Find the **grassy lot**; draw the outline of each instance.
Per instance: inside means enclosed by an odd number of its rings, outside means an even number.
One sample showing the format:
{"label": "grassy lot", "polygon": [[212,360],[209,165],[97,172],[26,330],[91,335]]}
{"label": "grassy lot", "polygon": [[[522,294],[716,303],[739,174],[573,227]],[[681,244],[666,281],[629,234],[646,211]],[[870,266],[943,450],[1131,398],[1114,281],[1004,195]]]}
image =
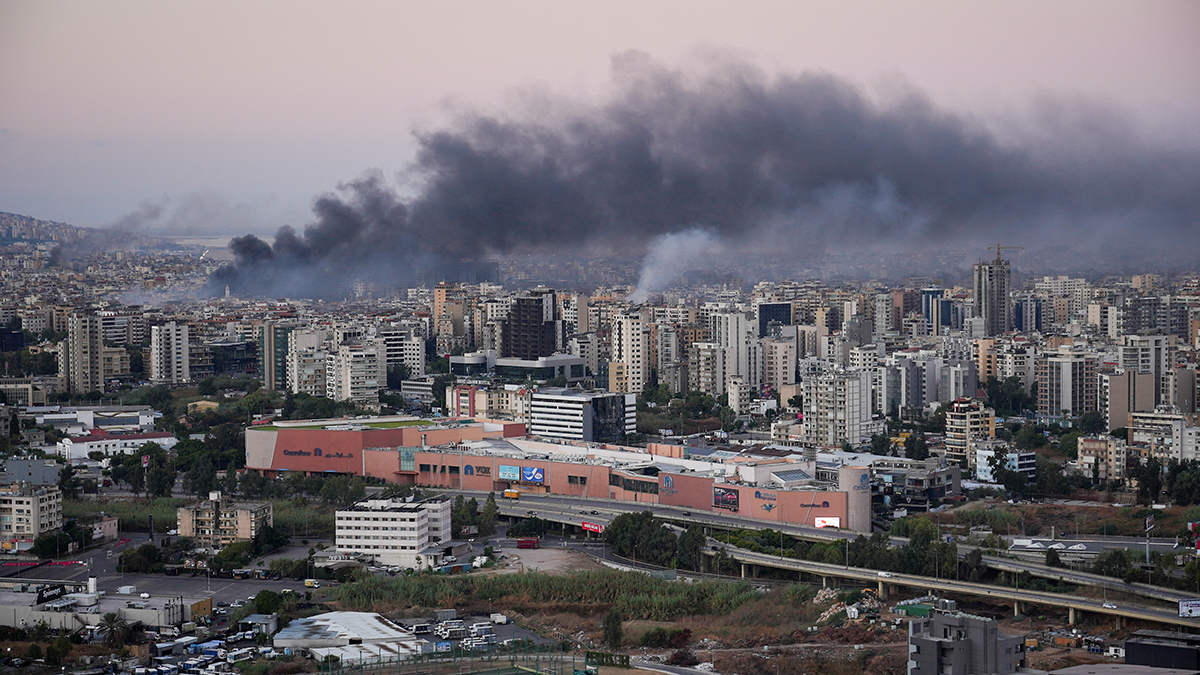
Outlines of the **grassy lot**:
{"label": "grassy lot", "polygon": [[[119,517],[120,532],[149,532],[149,517],[153,515],[155,532],[164,533],[177,527],[177,508],[195,500],[187,497],[173,497],[150,500],[123,498],[92,500],[64,500],[63,505],[64,518],[77,518],[103,512]],[[298,540],[304,538],[331,538],[334,533],[335,514],[332,508],[301,503],[291,500],[269,500],[273,504],[274,527]]]}
{"label": "grassy lot", "polygon": [[149,532],[150,515],[153,515],[155,532],[164,533],[177,527],[177,509],[192,499],[171,497],[151,500],[122,498],[91,500],[63,500],[63,517],[68,518],[78,518],[102,512],[119,517],[119,532]]}

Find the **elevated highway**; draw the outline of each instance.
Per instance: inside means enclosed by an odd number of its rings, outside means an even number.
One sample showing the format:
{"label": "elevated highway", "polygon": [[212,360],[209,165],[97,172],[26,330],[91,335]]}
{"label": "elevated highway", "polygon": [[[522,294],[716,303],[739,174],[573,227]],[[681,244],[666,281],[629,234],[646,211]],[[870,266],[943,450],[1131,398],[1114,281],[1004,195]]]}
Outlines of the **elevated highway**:
{"label": "elevated highway", "polygon": [[[1021,590],[1000,586],[893,573],[890,578],[880,578],[877,570],[846,567],[758,553],[721,544],[729,556],[742,565],[743,576],[753,576],[757,568],[766,567],[808,574],[828,579],[850,579],[879,585],[881,593],[886,593],[889,587],[902,586],[955,592],[1011,600],[1018,614],[1026,603],[1068,608],[1072,623],[1079,612],[1091,612],[1119,617],[1137,618],[1200,629],[1200,620],[1178,617],[1177,601],[1200,597],[1196,594],[1140,583],[1130,584],[1109,577],[991,555],[983,556],[984,565],[999,571],[1017,574],[1027,572],[1033,576],[1077,585],[1098,587],[1173,605],[1167,608],[1121,602],[1115,610],[1103,607],[1104,602],[1081,596]],[[539,495],[515,501],[498,501],[501,515],[520,518],[532,515],[568,527],[579,528],[583,521],[606,526],[618,515],[649,510],[658,518],[684,525],[694,522],[711,529],[762,529],[764,523],[721,513],[691,512],[680,507],[545,495]],[[789,538],[829,542],[858,537],[854,532],[783,524],[777,527]],[[891,545],[903,546],[908,539],[890,536]],[[976,547],[958,544],[960,558]],[[704,553],[710,557],[715,551],[711,548]]]}

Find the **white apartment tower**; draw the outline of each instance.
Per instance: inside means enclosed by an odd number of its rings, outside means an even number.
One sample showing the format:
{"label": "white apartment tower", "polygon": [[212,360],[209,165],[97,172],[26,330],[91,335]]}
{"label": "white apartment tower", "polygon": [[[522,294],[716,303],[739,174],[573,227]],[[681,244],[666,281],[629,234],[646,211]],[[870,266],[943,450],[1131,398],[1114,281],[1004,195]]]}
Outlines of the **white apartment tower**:
{"label": "white apartment tower", "polygon": [[794,384],[796,380],[796,344],[792,340],[765,338],[762,342],[762,360],[763,372],[762,381],[772,387],[774,391],[778,391],[782,386]]}
{"label": "white apartment tower", "polygon": [[339,401],[348,399],[360,405],[371,406],[378,406],[378,391],[386,386],[386,348],[381,340],[370,339],[358,344],[343,344],[326,356],[326,396]]}
{"label": "white apartment tower", "polygon": [[806,376],[802,382],[802,391],[804,415],[804,428],[802,438],[803,444],[829,448],[839,448],[845,441],[855,446],[868,441],[872,435],[883,432],[884,426],[883,420],[873,420],[871,388],[873,373],[863,370],[823,373]]}
{"label": "white apartment tower", "polygon": [[614,317],[612,322],[611,337],[612,356],[609,368],[609,391],[620,393],[641,393],[645,387],[650,373],[650,345],[648,321],[643,311],[636,309]]}
{"label": "white apartment tower", "polygon": [[698,391],[717,397],[724,393],[726,384],[725,352],[717,343],[707,342],[695,342],[690,349],[689,369],[690,389]]}
{"label": "white apartment tower", "polygon": [[189,326],[185,323],[173,321],[151,327],[151,339],[150,380],[156,384],[182,384],[190,381]]}
{"label": "white apartment tower", "polygon": [[73,393],[85,393],[93,391],[103,391],[104,387],[102,356],[104,350],[102,324],[99,317],[83,314],[72,314],[68,320],[68,338],[60,343],[59,364],[59,376],[64,388]]}
{"label": "white apartment tower", "polygon": [[1163,383],[1169,367],[1173,338],[1168,335],[1124,335],[1120,349],[1120,366],[1127,371],[1149,374],[1153,377],[1154,405],[1161,405],[1163,401]]}
{"label": "white apartment tower", "polygon": [[713,314],[710,318],[712,329],[713,341],[725,351],[725,361],[724,365],[726,377],[739,377],[752,387],[758,387],[761,378],[760,351],[758,337],[758,327],[753,313],[741,312],[722,312]]}

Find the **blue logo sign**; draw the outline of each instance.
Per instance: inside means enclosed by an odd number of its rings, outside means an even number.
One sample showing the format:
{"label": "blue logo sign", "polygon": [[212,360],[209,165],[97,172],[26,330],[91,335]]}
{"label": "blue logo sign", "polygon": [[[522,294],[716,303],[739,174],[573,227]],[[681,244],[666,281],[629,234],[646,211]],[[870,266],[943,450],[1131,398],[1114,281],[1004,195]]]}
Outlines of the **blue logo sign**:
{"label": "blue logo sign", "polygon": [[778,496],[774,493],[768,492],[763,492],[756,490],[754,494],[756,499],[771,501],[776,501]]}
{"label": "blue logo sign", "polygon": [[762,509],[769,512],[773,510],[776,506],[776,504],[770,503],[765,503],[761,505]]}
{"label": "blue logo sign", "polygon": [[673,488],[673,478],[669,475],[664,475],[663,480],[663,486],[669,489]]}
{"label": "blue logo sign", "polygon": [[544,478],[544,469],[537,467],[522,467],[521,470],[522,473],[521,480],[527,482],[543,482]]}
{"label": "blue logo sign", "polygon": [[465,465],[463,468],[463,475],[474,475],[474,469],[472,465]]}

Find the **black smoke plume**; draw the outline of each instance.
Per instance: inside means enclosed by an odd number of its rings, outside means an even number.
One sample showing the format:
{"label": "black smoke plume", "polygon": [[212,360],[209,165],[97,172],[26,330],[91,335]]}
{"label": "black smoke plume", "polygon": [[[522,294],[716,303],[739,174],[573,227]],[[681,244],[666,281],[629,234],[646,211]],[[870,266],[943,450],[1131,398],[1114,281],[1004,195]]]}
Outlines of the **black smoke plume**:
{"label": "black smoke plume", "polygon": [[1063,104],[1042,107],[1044,118],[1029,124],[1020,138],[1003,140],[974,119],[937,108],[917,92],[880,104],[849,83],[827,74],[768,75],[745,65],[729,64],[700,74],[668,69],[637,52],[614,58],[615,94],[598,106],[543,99],[527,113],[505,117],[466,113],[454,128],[418,134],[420,151],[402,178],[406,200],[376,171],[315,201],[316,220],[298,233],[284,226],[271,246],[251,235],[230,243],[237,261],[214,276],[214,293],[229,284],[236,293],[275,296],[324,295],[339,280],[358,278],[402,284],[493,253],[555,250],[642,253],[655,245],[670,247],[682,233],[701,232],[724,256],[786,255],[801,261],[827,251],[946,248],[994,244],[1063,247],[1072,254],[1107,257],[1194,249],[1200,228],[1200,156],[1194,147],[1171,148],[1143,139],[1117,114],[1090,106]]}

